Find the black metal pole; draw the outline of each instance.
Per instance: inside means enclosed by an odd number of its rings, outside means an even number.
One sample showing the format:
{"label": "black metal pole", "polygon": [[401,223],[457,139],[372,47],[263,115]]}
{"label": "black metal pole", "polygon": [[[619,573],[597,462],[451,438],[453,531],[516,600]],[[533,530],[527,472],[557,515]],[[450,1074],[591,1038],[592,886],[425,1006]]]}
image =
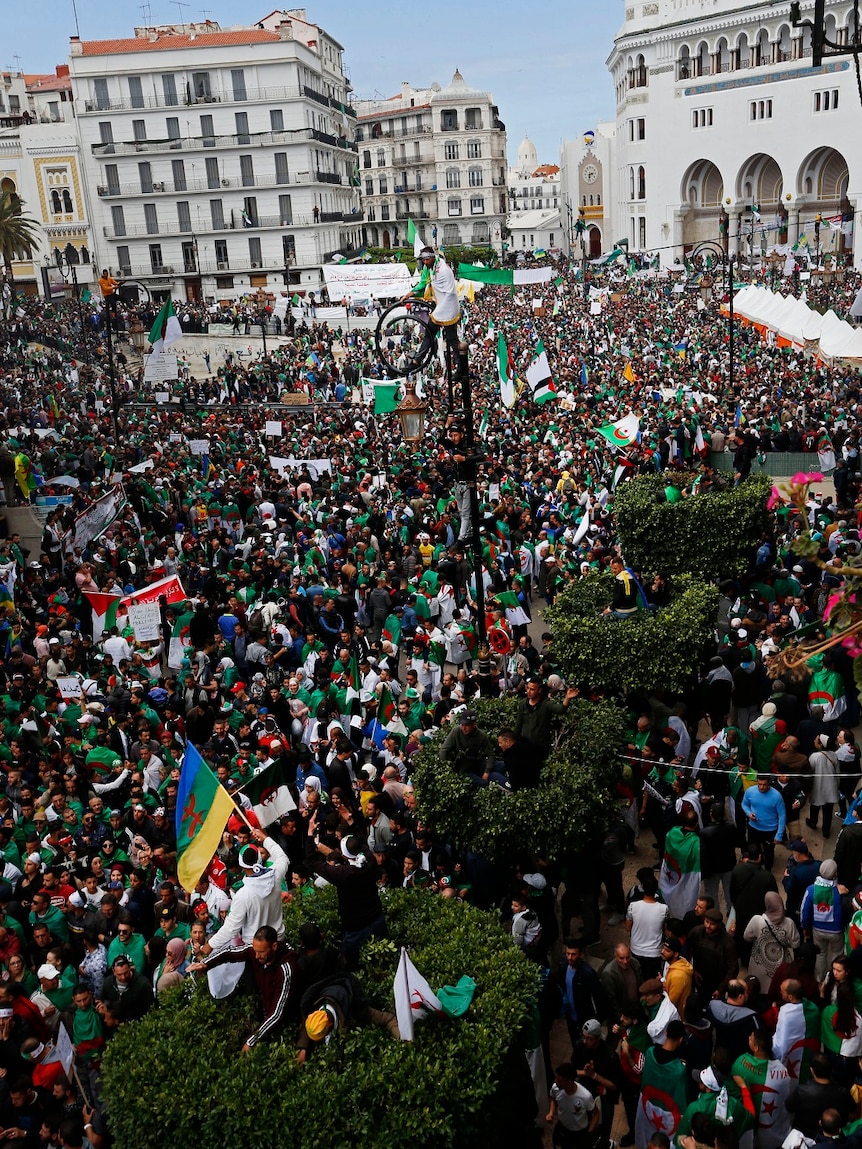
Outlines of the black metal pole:
{"label": "black metal pole", "polygon": [[471,545],[475,583],[475,596],[477,616],[477,651],[483,651],[487,646],[487,632],[482,564],[482,543],[479,526],[478,477],[478,467],[481,457],[477,453],[473,421],[472,398],[470,388],[468,348],[466,343],[460,343],[458,349],[458,375],[462,390],[462,404],[465,435],[466,461],[463,465],[467,483],[472,527]]}
{"label": "black metal pole", "polygon": [[106,334],[106,342],[110,391],[112,423],[115,443],[115,451],[120,449],[117,415],[117,408],[118,402],[113,357],[112,335],[111,328],[112,312],[115,302],[115,292],[104,297],[104,307]]}
{"label": "black metal pole", "polygon": [[85,363],[89,365],[90,361],[89,352],[89,345],[83,311],[83,307],[77,278],[76,269],[74,264],[69,264],[71,272],[74,292],[76,300],[83,345]]}
{"label": "black metal pole", "polygon": [[729,310],[728,333],[729,355],[729,385],[732,392],[734,381],[734,331],[733,322],[734,318],[733,309],[733,291],[734,287],[733,266],[733,256],[731,252],[728,261],[729,273],[728,277],[729,297]]}

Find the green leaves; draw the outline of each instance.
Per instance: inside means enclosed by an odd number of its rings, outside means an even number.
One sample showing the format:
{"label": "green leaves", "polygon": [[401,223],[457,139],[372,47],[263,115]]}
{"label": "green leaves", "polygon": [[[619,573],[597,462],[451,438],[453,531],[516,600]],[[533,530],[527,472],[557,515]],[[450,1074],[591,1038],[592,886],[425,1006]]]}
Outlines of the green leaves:
{"label": "green leaves", "polygon": [[663,493],[669,481],[691,487],[695,474],[671,475],[642,477],[622,485],[615,494],[613,506],[626,562],[647,574],[664,573],[672,576],[687,573],[706,579],[741,576],[751,569],[756,549],[763,535],[770,532],[771,526],[766,504],[771,488],[771,480],[765,475],[753,476],[739,487],[688,495],[677,503],[664,502]]}
{"label": "green leaves", "polygon": [[669,605],[657,611],[640,610],[630,619],[619,619],[600,613],[611,601],[611,575],[590,576],[567,587],[548,616],[555,635],[555,652],[566,680],[580,682],[613,694],[623,694],[633,690],[649,693],[655,691],[683,692],[690,683],[713,643],[718,594],[716,588],[685,574],[673,580],[676,593]]}
{"label": "green leaves", "polygon": [[[492,917],[466,904],[421,891],[386,892],[387,938],[364,947],[360,979],[373,1006],[393,1010],[392,985],[401,945],[409,946],[413,960],[435,990],[467,973],[477,981],[476,995],[466,1015],[461,1019],[430,1018],[417,1024],[414,1043],[400,1042],[373,1026],[347,1032],[316,1052],[304,1067],[297,1066],[293,1047],[296,1025],[288,1026],[283,1039],[241,1055],[242,1042],[258,1021],[255,999],[236,993],[226,1001],[213,1002],[204,979],[187,994],[188,984],[160,998],[158,1007],[140,1022],[122,1026],[108,1046],[101,1075],[116,1149],[161,1149],[166,1146],[242,1144],[245,1149],[272,1149],[273,1144],[325,1149],[337,1144],[359,1144],[365,1149],[454,1149],[468,1143],[476,1149],[492,1149],[489,1128],[500,1097],[516,1096],[506,1061],[512,1048],[522,1055],[521,1033],[538,991],[538,971],[513,945]],[[339,944],[336,893],[330,888],[295,897],[285,908],[286,937],[296,945],[302,922],[317,921],[330,943]]]}
{"label": "green leaves", "polygon": [[[557,858],[581,848],[609,819],[613,806],[613,787],[620,775],[619,751],[623,744],[623,714],[614,704],[575,701],[561,721],[557,743],[544,768],[539,788],[511,794],[496,787],[479,788],[437,755],[442,735],[413,759],[412,772],[421,820],[461,849],[475,850],[491,861],[507,859],[517,852],[531,852],[543,858]],[[515,699],[479,701],[475,706],[480,727],[494,742],[501,727],[513,725],[519,704]]]}

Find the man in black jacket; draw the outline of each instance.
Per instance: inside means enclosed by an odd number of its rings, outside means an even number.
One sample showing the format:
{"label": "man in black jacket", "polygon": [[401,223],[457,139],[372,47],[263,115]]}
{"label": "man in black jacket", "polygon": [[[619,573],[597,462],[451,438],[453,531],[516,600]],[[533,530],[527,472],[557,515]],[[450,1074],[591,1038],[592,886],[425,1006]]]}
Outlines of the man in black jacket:
{"label": "man in black jacket", "polygon": [[154,995],[151,981],[145,976],[132,970],[127,954],[120,954],[113,960],[111,973],[105,980],[100,997],[95,1007],[105,1025],[110,1028],[115,1028],[124,1022],[140,1020],[153,1005]]}
{"label": "man in black jacket", "polygon": [[607,999],[599,976],[584,956],[584,944],[580,938],[568,937],[565,944],[565,960],[557,971],[556,976],[563,994],[564,1014],[573,1048],[583,1035],[583,1025],[592,1018],[604,1022],[608,1015]]}

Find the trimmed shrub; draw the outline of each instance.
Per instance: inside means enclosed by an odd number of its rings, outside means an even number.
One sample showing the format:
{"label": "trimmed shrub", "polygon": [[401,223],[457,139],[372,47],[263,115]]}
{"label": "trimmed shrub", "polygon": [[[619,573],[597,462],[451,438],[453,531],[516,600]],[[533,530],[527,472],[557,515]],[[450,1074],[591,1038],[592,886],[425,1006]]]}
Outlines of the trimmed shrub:
{"label": "trimmed shrub", "polygon": [[567,586],[547,616],[555,637],[554,652],[566,680],[583,683],[618,696],[631,691],[683,691],[696,675],[699,666],[714,646],[714,631],[718,600],[716,588],[686,574],[673,579],[674,595],[669,605],[657,611],[640,610],[630,619],[620,619],[600,613],[610,604],[613,575],[597,573]]}
{"label": "trimmed shrub", "polygon": [[660,501],[669,479],[689,487],[697,476],[691,473],[680,475],[655,475],[640,477],[622,485],[615,494],[613,506],[625,561],[645,573],[663,573],[673,576],[686,573],[705,579],[717,579],[744,575],[751,568],[757,547],[763,535],[771,531],[770,517],[765,505],[771,489],[771,480],[765,475],[753,476],[739,487],[689,496],[676,503]]}
{"label": "trimmed shrub", "polygon": [[[397,1041],[372,1026],[336,1036],[302,1067],[296,1064],[292,1030],[282,1040],[239,1053],[257,1015],[253,998],[236,993],[227,1001],[213,1001],[205,984],[186,984],[164,997],[142,1021],[122,1026],[108,1046],[103,1063],[103,1087],[116,1149],[160,1149],[164,1146],[242,1145],[247,1149],[271,1149],[275,1145],[313,1149],[353,1143],[367,1149],[447,1149],[470,1144],[485,1149],[500,1143],[499,1115],[506,1116],[524,1066],[522,1028],[530,1016],[538,989],[538,971],[512,944],[493,917],[465,904],[421,891],[392,890],[385,895],[389,938],[366,945],[360,979],[372,1004],[391,1010],[393,981],[401,946],[409,946],[413,961],[435,990],[468,974],[478,983],[473,1002],[463,1018],[432,1017],[417,1023],[414,1042]],[[302,921],[317,921],[331,938],[338,936],[335,890],[325,889],[293,899],[285,909],[287,939],[296,942]]]}
{"label": "trimmed shrub", "polygon": [[[619,753],[623,746],[624,714],[613,704],[574,700],[561,722],[556,744],[543,769],[539,787],[510,794],[496,786],[480,788],[451,764],[440,760],[438,750],[445,733],[414,757],[411,771],[421,820],[462,850],[474,850],[492,861],[504,860],[524,850],[546,858],[560,858],[581,848],[611,818],[614,785],[621,775]],[[509,700],[480,700],[475,703],[479,726],[495,743],[498,730],[514,723],[519,701]]]}

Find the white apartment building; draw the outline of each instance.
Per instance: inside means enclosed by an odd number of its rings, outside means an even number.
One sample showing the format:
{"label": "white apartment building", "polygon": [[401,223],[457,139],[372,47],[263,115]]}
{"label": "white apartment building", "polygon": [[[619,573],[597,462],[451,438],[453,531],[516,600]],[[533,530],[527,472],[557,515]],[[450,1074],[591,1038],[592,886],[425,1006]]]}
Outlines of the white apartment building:
{"label": "white apartment building", "polygon": [[516,164],[508,170],[507,186],[509,206],[507,252],[511,254],[532,252],[537,249],[550,250],[562,247],[564,242],[561,225],[560,170],[557,165],[539,165],[535,144],[526,136],[519,146]]}
{"label": "white apartment building", "polygon": [[[630,237],[631,250],[660,250],[663,264],[669,264],[702,241],[726,241],[731,252],[761,251],[812,236],[817,215],[836,222],[820,236],[825,247],[852,256],[856,266],[862,266],[862,253],[852,233],[862,207],[862,149],[859,145],[860,108],[852,56],[825,58],[821,67],[812,67],[810,30],[790,26],[790,4],[733,0],[624,0],[624,21],[607,62],[614,84],[617,123],[615,225],[618,235]],[[826,0],[827,38],[846,45],[852,41],[853,0]],[[815,0],[801,0],[802,18],[812,18]]]}
{"label": "white apartment building", "polygon": [[87,213],[85,189],[71,99],[71,83],[66,65],[60,65],[52,75],[36,76],[5,72],[0,81],[0,188],[21,200],[23,212],[41,225],[40,242],[31,260],[13,261],[12,270],[17,289],[31,295],[41,290],[57,295],[72,294],[72,276],[68,267],[58,269],[55,252],[59,251],[74,266],[78,284],[86,286],[96,278],[92,265],[93,240]]}
{"label": "white apartment building", "polygon": [[71,40],[70,73],[99,266],[130,280],[141,282],[154,298],[229,300],[253,293],[320,291],[323,263],[358,246],[361,236],[353,129],[355,114],[348,102],[349,85],[343,70],[341,45],[298,10],[275,11],[254,26],[223,29],[215,22],[135,28],[132,38],[103,41]]}
{"label": "white apartment building", "polygon": [[507,210],[506,167],[506,132],[491,94],[469,87],[458,70],[444,89],[438,83],[418,90],[403,82],[399,93],[387,100],[357,100],[358,125],[356,133],[366,241],[372,247],[388,248],[407,245],[407,220],[412,218],[426,243],[442,246],[492,246],[501,253]]}

